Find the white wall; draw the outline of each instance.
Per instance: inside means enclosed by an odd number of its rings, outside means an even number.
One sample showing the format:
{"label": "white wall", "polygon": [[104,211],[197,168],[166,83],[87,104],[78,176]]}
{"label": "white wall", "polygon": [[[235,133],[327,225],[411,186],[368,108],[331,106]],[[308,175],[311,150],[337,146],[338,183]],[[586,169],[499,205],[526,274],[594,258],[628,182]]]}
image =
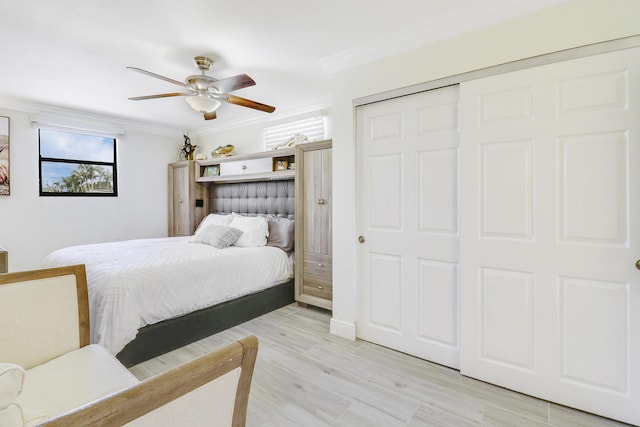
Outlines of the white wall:
{"label": "white wall", "polygon": [[356,217],[355,172],[356,157],[355,146],[355,111],[353,105],[355,99],[512,61],[607,40],[640,34],[640,0],[578,0],[561,6],[439,43],[332,75],[333,121],[334,209],[333,306],[332,333],[351,338],[355,337],[357,312],[356,241],[358,234]]}
{"label": "white wall", "polygon": [[72,245],[137,238],[162,237],[167,235],[168,206],[167,197],[167,163],[177,160],[177,147],[182,143],[182,135],[148,131],[133,127],[126,129],[126,135],[118,141],[118,197],[39,197],[38,130],[33,127],[28,113],[9,110],[0,110],[0,115],[10,117],[10,196],[0,196],[0,245],[9,251],[9,271],[17,271],[39,268],[44,257],[54,249]]}
{"label": "white wall", "polygon": [[220,146],[231,144],[235,147],[233,155],[241,155],[256,152],[264,151],[263,136],[263,123],[257,124],[199,136],[195,136],[191,138],[193,144],[197,144],[196,153],[201,153],[206,155],[208,159],[212,157],[211,151]]}

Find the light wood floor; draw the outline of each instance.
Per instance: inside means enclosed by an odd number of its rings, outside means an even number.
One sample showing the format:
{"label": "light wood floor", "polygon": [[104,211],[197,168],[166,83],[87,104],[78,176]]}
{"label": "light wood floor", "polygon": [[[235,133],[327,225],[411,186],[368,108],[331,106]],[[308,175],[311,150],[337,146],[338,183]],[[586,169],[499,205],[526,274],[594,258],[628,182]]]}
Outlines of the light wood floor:
{"label": "light wood floor", "polygon": [[513,392],[462,376],[459,372],[363,341],[352,342],[329,334],[330,313],[321,310],[301,308],[293,304],[185,347],[132,367],[131,371],[140,379],[148,378],[246,335],[257,335],[260,346],[251,388],[247,425],[284,427],[291,426],[385,426],[508,426],[529,427],[550,426],[593,427],[626,425]]}

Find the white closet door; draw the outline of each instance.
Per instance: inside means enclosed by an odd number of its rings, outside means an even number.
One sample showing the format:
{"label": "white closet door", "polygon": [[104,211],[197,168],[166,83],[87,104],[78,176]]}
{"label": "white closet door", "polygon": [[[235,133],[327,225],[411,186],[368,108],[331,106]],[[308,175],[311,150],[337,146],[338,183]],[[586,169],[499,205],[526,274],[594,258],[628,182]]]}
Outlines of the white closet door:
{"label": "white closet door", "polygon": [[357,337],[449,366],[458,367],[459,340],[458,311],[458,86],[453,86],[360,107],[357,112],[357,149],[358,153],[357,182],[358,228],[364,241],[358,248],[359,312],[357,324]]}
{"label": "white closet door", "polygon": [[464,374],[522,392],[620,420],[640,424],[640,273],[634,264],[640,257],[640,50],[634,49],[547,65],[461,84],[461,183],[461,370]]}

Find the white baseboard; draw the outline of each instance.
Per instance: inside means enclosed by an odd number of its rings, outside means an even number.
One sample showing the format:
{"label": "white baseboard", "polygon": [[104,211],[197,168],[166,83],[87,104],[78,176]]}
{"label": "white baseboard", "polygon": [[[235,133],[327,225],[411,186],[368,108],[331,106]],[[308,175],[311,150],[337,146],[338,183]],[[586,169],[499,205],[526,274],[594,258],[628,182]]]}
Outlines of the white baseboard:
{"label": "white baseboard", "polygon": [[348,339],[352,341],[356,341],[356,324],[351,322],[347,322],[333,318],[332,318],[330,322],[330,334],[338,336]]}

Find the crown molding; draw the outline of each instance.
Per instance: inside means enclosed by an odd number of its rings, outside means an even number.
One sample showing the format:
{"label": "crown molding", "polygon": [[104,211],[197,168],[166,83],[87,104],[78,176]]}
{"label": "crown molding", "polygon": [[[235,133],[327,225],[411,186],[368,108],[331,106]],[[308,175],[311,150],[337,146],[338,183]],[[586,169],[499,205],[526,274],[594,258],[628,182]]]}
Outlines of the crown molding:
{"label": "crown molding", "polygon": [[386,37],[381,37],[370,42],[321,59],[319,63],[328,73],[332,74],[385,58],[406,52],[460,35],[545,9],[568,2],[572,0],[538,0],[534,2],[527,0],[516,1],[512,0],[484,0],[475,2],[470,6],[466,6],[442,15],[435,16],[418,25],[406,29]]}
{"label": "crown molding", "polygon": [[182,135],[183,131],[180,129],[163,126],[156,123],[140,121],[111,115],[67,108],[39,103],[8,96],[0,96],[0,102],[3,106],[3,110],[16,112],[30,116],[30,121],[51,125],[67,126],[73,128],[91,130],[97,130],[106,129],[111,132],[125,134],[129,131],[134,130],[150,134],[163,136],[176,134]]}

